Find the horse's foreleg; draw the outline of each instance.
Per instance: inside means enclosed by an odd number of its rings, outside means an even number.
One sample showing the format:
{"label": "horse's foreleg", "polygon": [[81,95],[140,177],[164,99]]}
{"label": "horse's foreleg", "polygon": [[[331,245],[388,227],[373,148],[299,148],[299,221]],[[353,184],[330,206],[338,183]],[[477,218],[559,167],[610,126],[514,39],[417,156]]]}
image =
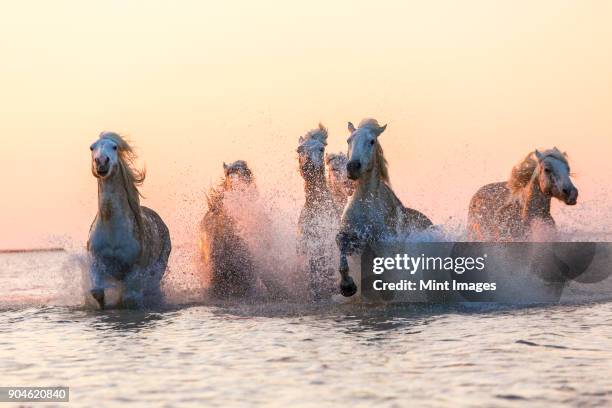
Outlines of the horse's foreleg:
{"label": "horse's foreleg", "polygon": [[346,297],[353,296],[357,291],[357,287],[352,278],[349,274],[348,262],[346,254],[341,254],[340,259],[340,264],[339,271],[341,275],[340,290],[341,294]]}
{"label": "horse's foreleg", "polygon": [[99,306],[101,310],[105,310],[105,298],[104,289],[96,288],[90,290],[90,293],[95,300],[97,301]]}
{"label": "horse's foreleg", "polygon": [[123,282],[123,291],[120,302],[122,307],[130,309],[142,308],[144,305],[144,291],[146,283],[146,279],[149,278],[146,270],[137,265],[134,265]]}
{"label": "horse's foreleg", "polygon": [[349,274],[349,271],[347,255],[349,251],[350,242],[348,236],[345,234],[339,233],[336,239],[338,246],[340,250],[340,259],[339,272],[341,276],[340,289],[341,294],[346,297],[353,296],[357,291],[357,287],[352,278]]}
{"label": "horse's foreleg", "polygon": [[104,281],[102,269],[102,263],[96,259],[93,259],[90,267],[90,271],[89,276],[90,276],[91,284],[90,295],[95,299],[99,306],[102,311],[105,307]]}

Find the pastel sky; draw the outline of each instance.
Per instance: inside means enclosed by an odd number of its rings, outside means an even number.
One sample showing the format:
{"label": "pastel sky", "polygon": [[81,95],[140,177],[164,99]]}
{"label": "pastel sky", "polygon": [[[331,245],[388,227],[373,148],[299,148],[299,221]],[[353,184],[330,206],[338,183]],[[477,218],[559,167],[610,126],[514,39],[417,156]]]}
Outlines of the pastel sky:
{"label": "pastel sky", "polygon": [[392,184],[404,203],[427,212],[438,224],[465,217],[470,196],[483,184],[505,179],[514,163],[536,147],[558,147],[569,152],[581,196],[578,208],[558,208],[568,220],[609,219],[612,177],[612,2],[602,0],[468,1],[150,1],[23,1],[3,5],[0,17],[0,148],[0,248],[27,247],[67,242],[83,246],[96,209],[96,183],[90,172],[88,147],[102,129],[127,133],[135,142],[148,171],[143,201],[167,219],[176,241],[191,240],[188,226],[195,225],[204,212],[203,191],[221,175],[221,162],[245,159],[253,166],[261,190],[273,197],[275,189],[283,190],[289,206],[298,207],[303,193],[294,153],[298,137],[322,121],[330,130],[329,151],[346,149],[346,122],[372,116],[389,125],[381,140],[389,160]]}

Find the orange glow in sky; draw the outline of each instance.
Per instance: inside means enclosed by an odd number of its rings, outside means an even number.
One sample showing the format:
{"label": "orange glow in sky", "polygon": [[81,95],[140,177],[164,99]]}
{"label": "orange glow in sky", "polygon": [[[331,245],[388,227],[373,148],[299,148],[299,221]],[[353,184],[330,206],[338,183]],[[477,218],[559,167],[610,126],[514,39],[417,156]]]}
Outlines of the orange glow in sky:
{"label": "orange glow in sky", "polygon": [[512,165],[534,148],[557,146],[569,153],[581,193],[579,206],[609,204],[612,179],[612,2],[595,0],[489,1],[231,1],[117,1],[93,2],[61,1],[16,1],[4,6],[0,18],[0,132],[2,143],[0,166],[0,248],[44,245],[63,237],[83,246],[96,209],[96,184],[89,170],[89,145],[103,129],[124,132],[136,142],[148,171],[143,201],[167,219],[175,240],[190,239],[175,232],[198,221],[205,208],[202,192],[221,175],[221,162],[245,159],[252,165],[262,192],[282,186],[298,205],[303,191],[295,156],[298,137],[321,121],[330,129],[329,151],[346,150],[346,122],[372,116],[389,125],[381,140],[389,162],[392,183],[403,203],[427,212],[436,223],[466,216],[468,200],[480,185],[505,179]]}

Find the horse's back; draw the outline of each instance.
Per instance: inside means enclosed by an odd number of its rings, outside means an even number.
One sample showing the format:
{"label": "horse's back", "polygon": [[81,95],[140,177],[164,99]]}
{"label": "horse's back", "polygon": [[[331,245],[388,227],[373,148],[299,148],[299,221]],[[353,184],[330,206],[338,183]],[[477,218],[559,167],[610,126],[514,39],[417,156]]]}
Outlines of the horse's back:
{"label": "horse's back", "polygon": [[468,213],[468,235],[470,239],[482,241],[487,241],[494,240],[497,234],[496,229],[496,212],[503,207],[507,203],[510,196],[510,191],[507,186],[507,182],[497,182],[488,184],[480,188],[473,196],[470,201]]}
{"label": "horse's back", "polygon": [[407,207],[403,207],[403,212],[406,218],[406,226],[408,230],[413,231],[418,231],[427,229],[433,225],[432,221],[424,214],[417,210]]}
{"label": "horse's back", "polygon": [[401,208],[401,212],[403,216],[403,228],[409,231],[419,231],[427,229],[433,225],[432,221],[424,214],[417,210],[404,206],[402,202],[395,193],[389,186],[386,186],[389,194],[388,197],[396,208]]}
{"label": "horse's back", "polygon": [[168,260],[171,250],[171,242],[169,230],[167,226],[159,214],[150,208],[142,206],[141,210],[143,218],[149,223],[147,234],[147,238],[151,247],[150,261],[156,263],[161,267],[165,268],[167,266]]}

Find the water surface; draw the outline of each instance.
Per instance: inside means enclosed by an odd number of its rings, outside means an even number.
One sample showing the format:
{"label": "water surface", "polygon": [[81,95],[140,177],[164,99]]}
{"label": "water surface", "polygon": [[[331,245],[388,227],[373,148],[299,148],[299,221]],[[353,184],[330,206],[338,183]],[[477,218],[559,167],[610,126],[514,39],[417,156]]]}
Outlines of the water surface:
{"label": "water surface", "polygon": [[[53,272],[40,266],[54,259],[59,266],[66,255],[0,255],[0,270],[2,274],[0,320],[0,385],[69,385],[72,406],[230,406],[247,404],[321,406],[345,404],[360,406],[406,406],[412,404],[431,406],[549,406],[559,404],[574,406],[609,406],[612,402],[612,302],[587,302],[520,308],[485,305],[441,306],[374,306],[357,303],[316,305],[301,303],[214,304],[207,302],[151,311],[92,311],[78,304],[79,296],[61,296],[57,278],[44,280]],[[36,275],[34,279],[26,279],[27,273]]]}

